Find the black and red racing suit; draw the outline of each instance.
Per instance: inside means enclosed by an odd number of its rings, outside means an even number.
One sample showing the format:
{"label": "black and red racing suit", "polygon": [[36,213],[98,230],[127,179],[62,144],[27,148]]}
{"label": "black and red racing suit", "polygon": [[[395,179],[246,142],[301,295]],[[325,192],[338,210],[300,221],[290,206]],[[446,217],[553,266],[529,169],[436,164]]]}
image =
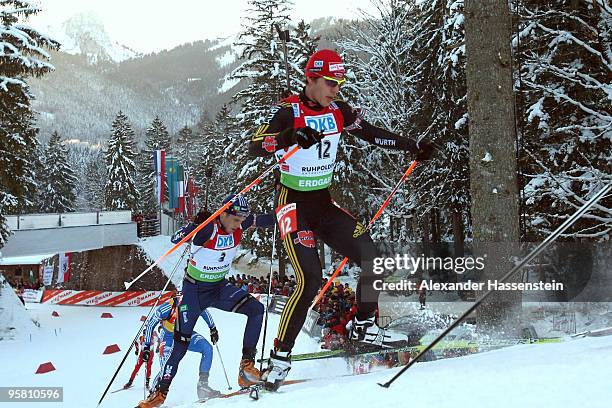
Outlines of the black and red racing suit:
{"label": "black and red racing suit", "polygon": [[321,266],[315,240],[320,239],[336,251],[361,265],[362,270],[357,288],[358,318],[362,319],[371,316],[377,308],[378,293],[373,287],[374,276],[371,263],[376,255],[374,243],[362,224],[333,202],[328,188],[332,180],[339,140],[344,131],[380,147],[402,150],[413,150],[415,142],[370,124],[364,119],[361,111],[350,107],[346,102],[337,99],[326,108],[309,99],[304,91],[298,95],[291,95],[272,108],[268,116],[251,138],[249,149],[251,156],[262,156],[274,154],[280,157],[291,148],[289,136],[293,129],[308,126],[322,132],[325,136],[320,143],[306,149],[302,149],[280,166],[280,186],[275,199],[279,226],[284,245],[296,275],[297,285],[282,314],[277,337],[277,347],[284,351],[290,351],[305,320],[308,309],[321,285]]}

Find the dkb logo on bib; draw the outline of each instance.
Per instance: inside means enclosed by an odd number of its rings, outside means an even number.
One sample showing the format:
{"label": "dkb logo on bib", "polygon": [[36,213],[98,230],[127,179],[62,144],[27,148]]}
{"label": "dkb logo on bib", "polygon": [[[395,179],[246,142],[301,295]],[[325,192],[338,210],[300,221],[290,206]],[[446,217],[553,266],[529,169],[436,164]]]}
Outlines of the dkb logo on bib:
{"label": "dkb logo on bib", "polygon": [[318,116],[305,116],[305,122],[307,126],[320,132],[327,134],[338,133],[338,128],[333,113],[329,113],[324,115]]}
{"label": "dkb logo on bib", "polygon": [[233,235],[219,235],[217,238],[216,244],[215,245],[215,249],[228,249],[233,247],[234,246],[234,242]]}

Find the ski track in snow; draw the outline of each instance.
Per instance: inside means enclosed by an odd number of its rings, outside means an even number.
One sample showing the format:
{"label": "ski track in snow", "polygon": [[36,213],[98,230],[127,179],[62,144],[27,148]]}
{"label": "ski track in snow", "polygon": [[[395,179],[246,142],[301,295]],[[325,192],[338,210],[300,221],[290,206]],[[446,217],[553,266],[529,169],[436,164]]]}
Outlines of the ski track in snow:
{"label": "ski track in snow", "polygon": [[[354,377],[340,377],[350,371],[343,359],[295,362],[289,378],[320,378],[311,382],[288,386],[276,394],[264,394],[256,403],[244,395],[228,399],[208,401],[207,406],[234,407],[251,404],[268,408],[284,408],[299,405],[372,407],[381,406],[446,407],[562,407],[571,406],[608,407],[612,392],[609,384],[612,371],[612,337],[590,338],[545,345],[520,345],[496,351],[452,359],[416,364],[388,389],[381,388],[375,383],[388,381],[398,368]],[[114,308],[28,304],[28,314],[40,323],[41,327],[32,331],[32,341],[27,335],[15,340],[1,342],[0,357],[4,368],[0,375],[1,386],[64,386],[64,403],[45,403],[44,407],[95,407],[140,324],[140,316],[147,314],[147,308],[134,307]],[[236,382],[245,316],[210,309],[220,331],[219,345],[233,390],[239,389]],[[195,403],[199,355],[188,352],[172,385],[167,401],[167,407],[203,407]],[[136,379],[134,388],[106,396],[101,407],[134,407],[143,396],[143,367]],[[219,358],[215,356],[209,384],[223,392],[228,392]],[[109,391],[119,389],[127,380],[136,360],[132,351]],[[295,348],[294,353],[317,351],[319,344],[301,333]],[[271,314],[265,349],[270,349],[279,321],[279,316]],[[34,374],[38,365],[48,361],[54,364],[56,371],[40,375]],[[122,352],[103,356],[104,347],[117,343]],[[208,331],[203,321],[199,321],[195,329],[208,338]],[[1,407],[39,406],[33,404],[3,403]],[[101,312],[112,312],[114,319],[100,319]],[[156,354],[152,372],[159,368]],[[53,310],[59,311],[60,317],[50,317]]]}

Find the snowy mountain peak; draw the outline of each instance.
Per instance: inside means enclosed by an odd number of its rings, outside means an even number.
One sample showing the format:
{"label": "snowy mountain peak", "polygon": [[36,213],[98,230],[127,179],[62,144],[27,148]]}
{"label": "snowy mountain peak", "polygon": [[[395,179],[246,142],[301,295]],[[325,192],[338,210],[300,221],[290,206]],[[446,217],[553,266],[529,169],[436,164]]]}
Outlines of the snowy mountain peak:
{"label": "snowy mountain peak", "polygon": [[49,30],[54,38],[61,42],[61,51],[75,55],[85,55],[91,64],[103,61],[111,61],[118,62],[138,56],[139,54],[131,49],[112,40],[109,36],[100,17],[95,12],[85,12],[74,15],[62,23],[60,27],[50,27]]}

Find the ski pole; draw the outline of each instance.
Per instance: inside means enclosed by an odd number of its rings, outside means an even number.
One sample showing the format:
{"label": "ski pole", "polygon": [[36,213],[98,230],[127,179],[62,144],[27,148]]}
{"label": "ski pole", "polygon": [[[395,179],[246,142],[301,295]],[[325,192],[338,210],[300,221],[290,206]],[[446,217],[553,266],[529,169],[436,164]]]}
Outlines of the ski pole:
{"label": "ski pole", "polygon": [[219,349],[218,344],[215,344],[216,350],[217,348],[217,353],[219,357],[226,380],[226,381],[228,385],[228,390],[231,390],[232,388],[230,384],[225,366],[223,362],[221,354]]}
{"label": "ski pole", "polygon": [[[380,217],[384,210],[388,205],[390,201],[395,194],[399,188],[405,181],[412,172],[416,166],[417,162],[416,161],[412,161],[408,168],[382,204],[367,226],[366,231],[370,229],[374,222]],[[345,265],[349,261],[348,257],[344,257],[344,258],[334,272],[328,281],[324,286],[319,292],[317,296],[311,305],[309,309],[313,309],[316,305],[321,299],[324,294],[330,286],[333,281],[340,273]]]}
{"label": "ski pole", "polygon": [[276,223],[273,232],[273,238],[271,259],[270,263],[269,280],[268,290],[266,298],[265,315],[263,336],[262,347],[262,354],[260,362],[260,373],[263,368],[263,362],[265,350],[266,334],[267,333],[268,315],[269,301],[271,294],[272,283],[273,267],[273,260],[275,251],[276,237]]}
{"label": "ski pole", "polygon": [[133,284],[150,271],[164,259],[184,243],[191,239],[194,235],[217,217],[228,208],[229,208],[239,195],[243,195],[256,185],[260,184],[264,177],[269,173],[277,166],[283,163],[300,149],[300,146],[295,146],[280,159],[262,173],[254,180],[239,192],[234,198],[223,205],[192,231],[162,255],[152,264],[130,282],[123,282],[127,291]]}
{"label": "ski pole", "polygon": [[290,37],[289,30],[281,30],[278,24],[273,24],[283,44],[284,56],[284,62],[286,71],[287,91],[291,94],[291,87],[289,73],[289,68],[287,50],[287,42],[290,41]]}
{"label": "ski pole", "polygon": [[[612,189],[612,182],[610,182],[581,207],[560,226],[554,231],[541,243],[528,254],[522,261],[517,264],[498,281],[503,283],[510,277],[543,251],[547,246],[553,242],[567,229],[573,224],[583,215],[587,212],[589,208],[602,198],[606,193]],[[448,334],[470,314],[491,294],[496,290],[492,289],[486,292],[478,298],[472,306],[468,309],[456,320],[427,346],[422,350],[412,359],[394,376],[390,380],[383,384],[377,383],[382,387],[387,388],[426,353],[431,349]]]}
{"label": "ski pole", "polygon": [[188,252],[188,248],[186,248],[178,262],[176,264],[171,274],[166,283],[160,292],[153,305],[150,309],[145,319],[139,329],[130,346],[126,352],[124,356],[106,388],[98,403],[98,407],[100,405],[108,392],[108,391],[126,360],[132,348],[137,340],[139,335],[143,330],[152,312],[157,305],[159,301],[163,295],[176,271],[178,267],[182,262],[183,259]]}

